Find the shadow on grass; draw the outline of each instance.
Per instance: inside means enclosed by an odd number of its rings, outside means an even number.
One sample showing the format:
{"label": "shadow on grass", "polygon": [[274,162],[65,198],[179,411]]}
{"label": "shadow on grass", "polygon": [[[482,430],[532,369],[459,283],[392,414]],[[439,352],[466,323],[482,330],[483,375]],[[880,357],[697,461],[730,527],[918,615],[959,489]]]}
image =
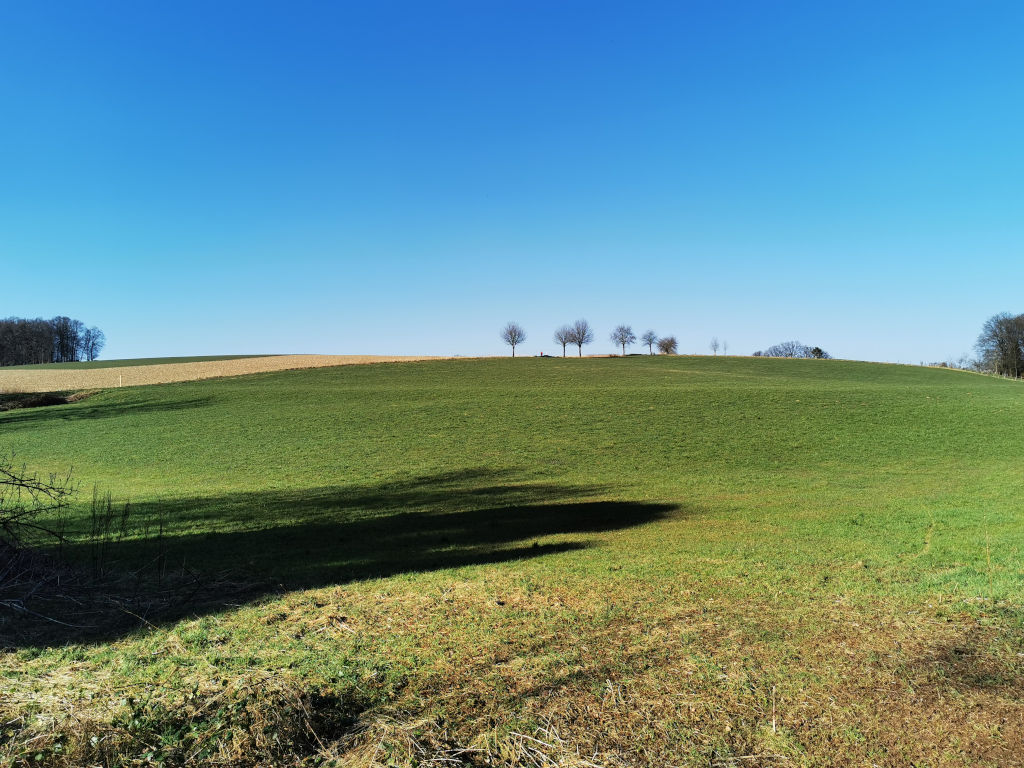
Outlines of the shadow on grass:
{"label": "shadow on grass", "polygon": [[1021,611],[1014,609],[991,606],[986,610],[988,620],[994,622],[992,626],[972,625],[952,640],[932,646],[917,664],[919,669],[926,671],[932,694],[942,696],[942,688],[948,686],[960,691],[971,690],[1004,691],[1019,700],[1024,686],[1018,649],[1024,646],[1024,629],[1021,625]]}
{"label": "shadow on grass", "polygon": [[0,393],[0,413],[16,410],[31,408],[40,408],[67,404],[67,397],[63,394],[54,392],[32,393]]}
{"label": "shadow on grass", "polygon": [[146,414],[189,410],[208,405],[213,398],[207,397],[179,400],[159,400],[135,402],[94,403],[90,401],[73,403],[49,403],[44,407],[20,408],[7,411],[0,415],[0,431],[28,427],[34,427],[46,422],[90,420],[118,417],[128,414]]}
{"label": "shadow on grass", "polygon": [[[513,473],[472,469],[370,485],[252,493],[138,505],[133,513],[141,536],[107,544],[101,556],[108,567],[118,573],[136,573],[129,595],[127,578],[95,599],[76,595],[74,605],[89,605],[77,615],[54,616],[56,601],[37,600],[34,612],[75,626],[39,621],[15,623],[0,614],[0,643],[9,646],[108,640],[145,625],[215,612],[285,590],[341,584],[353,581],[481,564],[495,564],[588,548],[596,543],[586,536],[656,521],[679,509],[676,505],[589,499],[608,492],[601,487],[515,481]],[[64,548],[70,563],[87,564],[97,548],[82,543]]]}

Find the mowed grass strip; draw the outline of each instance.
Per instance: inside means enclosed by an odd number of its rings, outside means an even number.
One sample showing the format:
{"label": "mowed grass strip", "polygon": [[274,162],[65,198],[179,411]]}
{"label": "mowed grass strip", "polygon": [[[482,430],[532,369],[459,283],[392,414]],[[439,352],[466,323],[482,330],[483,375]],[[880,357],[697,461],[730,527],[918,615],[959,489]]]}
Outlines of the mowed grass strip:
{"label": "mowed grass strip", "polygon": [[[414,764],[432,756],[509,765],[588,761],[608,765],[1008,765],[1022,755],[1022,466],[1024,390],[1015,382],[932,369],[859,363],[728,358],[637,358],[446,361],[317,369],[103,392],[78,404],[0,414],[3,443],[40,471],[74,468],[77,478],[133,502],[139,522],[165,526],[160,556],[182,568],[249,583],[249,591],[161,618],[136,633],[113,627],[25,639],[11,616],[4,616],[5,719],[19,724],[4,737],[8,754],[54,762],[206,759],[249,764],[335,757],[352,764]],[[154,542],[129,537],[108,554],[127,568],[152,562]],[[225,713],[274,701],[300,723],[231,720]]]}

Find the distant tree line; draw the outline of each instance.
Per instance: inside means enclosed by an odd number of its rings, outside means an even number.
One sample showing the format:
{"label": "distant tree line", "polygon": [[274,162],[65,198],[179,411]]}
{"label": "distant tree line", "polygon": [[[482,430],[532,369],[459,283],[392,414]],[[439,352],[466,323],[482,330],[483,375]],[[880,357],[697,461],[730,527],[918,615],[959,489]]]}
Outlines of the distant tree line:
{"label": "distant tree line", "polygon": [[50,319],[30,319],[11,317],[0,320],[0,366],[64,362],[89,361],[97,359],[105,344],[105,335],[98,327],[86,327],[81,321],[64,316],[60,316]]}
{"label": "distant tree line", "polygon": [[[614,328],[609,339],[620,349],[623,356],[627,355],[627,348],[639,342],[648,348],[648,355],[655,355],[655,350],[664,355],[678,354],[678,342],[674,336],[660,336],[653,330],[646,331],[638,338],[630,325],[622,324]],[[554,342],[561,346],[563,357],[567,356],[567,349],[573,346],[577,347],[577,355],[582,358],[582,347],[594,342],[594,331],[586,319],[580,319],[571,324],[561,326],[553,334]],[[787,341],[753,353],[756,357],[770,357],[831,359],[831,355],[820,347],[804,345],[798,341]],[[512,348],[512,356],[515,357],[516,348],[527,340],[526,330],[518,322],[509,322],[501,329],[500,338]],[[728,342],[713,336],[708,347],[716,357],[720,349],[725,355],[728,351]]]}
{"label": "distant tree line", "polygon": [[819,346],[810,347],[797,341],[787,341],[753,353],[754,357],[769,357],[815,359],[831,359],[831,355]]}
{"label": "distant tree line", "polygon": [[[553,333],[554,342],[562,347],[562,357],[567,356],[567,347],[576,346],[578,356],[582,358],[582,347],[594,342],[594,331],[587,320],[581,319],[571,324],[563,325]],[[655,345],[662,354],[677,354],[678,344],[674,336],[659,337],[653,330],[648,330],[639,339],[642,344],[648,346],[649,354],[654,354]],[[519,323],[509,322],[501,329],[500,336],[503,342],[512,348],[512,356],[515,357],[515,348],[527,340],[527,333]],[[637,337],[630,325],[619,325],[611,332],[610,340],[626,354],[626,349],[637,342]]]}

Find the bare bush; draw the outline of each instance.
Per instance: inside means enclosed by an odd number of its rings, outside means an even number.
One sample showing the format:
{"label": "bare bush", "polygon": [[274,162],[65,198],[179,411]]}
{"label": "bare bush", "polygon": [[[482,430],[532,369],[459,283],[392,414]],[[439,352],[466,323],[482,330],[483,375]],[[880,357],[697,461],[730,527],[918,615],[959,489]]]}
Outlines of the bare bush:
{"label": "bare bush", "polygon": [[760,357],[768,357],[813,359],[830,359],[831,355],[820,347],[813,347],[805,345],[798,341],[788,341],[768,347],[764,350],[755,352],[753,356]]}
{"label": "bare bush", "polygon": [[12,546],[21,546],[47,539],[63,542],[68,506],[76,490],[70,474],[42,476],[29,472],[25,466],[17,467],[11,458],[0,457],[0,537]]}
{"label": "bare bush", "polygon": [[674,336],[668,336],[659,339],[657,343],[660,353],[668,355],[673,355],[677,353],[678,343]]}
{"label": "bare bush", "polygon": [[[68,522],[77,488],[70,474],[41,476],[15,464],[11,458],[0,458],[0,610],[13,619],[0,616],[0,648],[13,643],[66,642],[128,629],[157,616],[178,615],[189,606],[221,601],[226,594],[247,595],[252,583],[227,579],[228,574],[204,574],[182,567],[169,568],[165,538],[166,514],[161,508],[155,528],[136,525],[130,503],[115,503],[111,495],[94,489],[88,518],[77,516],[74,527]],[[131,539],[135,553],[146,552],[145,558],[116,559],[124,541]]]}

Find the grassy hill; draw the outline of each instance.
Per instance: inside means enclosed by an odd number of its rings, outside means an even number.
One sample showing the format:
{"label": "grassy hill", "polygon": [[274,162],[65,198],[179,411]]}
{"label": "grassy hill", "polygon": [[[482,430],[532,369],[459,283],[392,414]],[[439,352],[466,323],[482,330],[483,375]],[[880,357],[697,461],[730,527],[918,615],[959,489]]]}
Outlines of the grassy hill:
{"label": "grassy hill", "polygon": [[[1012,382],[945,370],[850,362],[725,358],[635,358],[475,360],[329,368],[106,391],[78,404],[0,414],[2,444],[39,471],[64,471],[133,504],[133,533],[103,553],[122,569],[149,569],[158,558],[168,579],[197,573],[222,592],[125,628],[117,622],[26,637],[11,614],[0,614],[8,697],[0,697],[6,753],[56,764],[144,759],[289,763],[333,754],[354,765],[416,764],[441,755],[466,764],[545,765],[1008,765],[1024,754],[1022,591],[1024,388]],[[80,540],[90,524],[84,503],[72,526]],[[72,543],[69,554],[86,564],[96,549]]]}

